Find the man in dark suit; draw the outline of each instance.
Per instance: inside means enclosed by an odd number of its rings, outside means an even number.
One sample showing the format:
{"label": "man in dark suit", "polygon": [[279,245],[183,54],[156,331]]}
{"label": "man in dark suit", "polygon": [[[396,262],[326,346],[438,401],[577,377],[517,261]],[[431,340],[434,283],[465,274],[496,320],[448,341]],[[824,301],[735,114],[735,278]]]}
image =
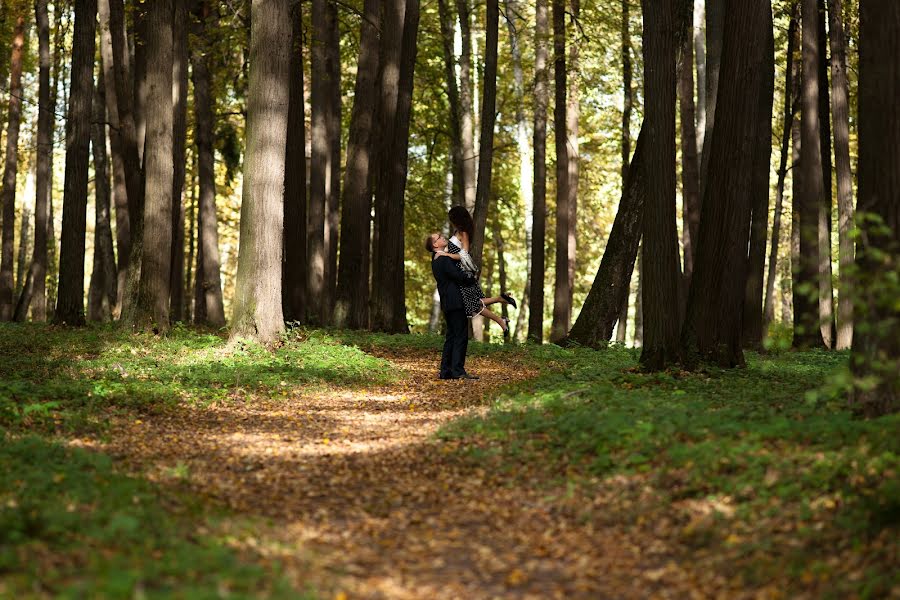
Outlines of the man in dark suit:
{"label": "man in dark suit", "polygon": [[448,240],[441,233],[433,233],[425,240],[425,248],[432,253],[432,271],[436,281],[442,309],[447,323],[447,329],[440,370],[440,379],[478,379],[478,377],[468,374],[464,367],[468,342],[467,321],[460,285],[470,284],[474,282],[474,278],[460,270],[455,262],[447,256],[434,256],[435,251],[447,248]]}

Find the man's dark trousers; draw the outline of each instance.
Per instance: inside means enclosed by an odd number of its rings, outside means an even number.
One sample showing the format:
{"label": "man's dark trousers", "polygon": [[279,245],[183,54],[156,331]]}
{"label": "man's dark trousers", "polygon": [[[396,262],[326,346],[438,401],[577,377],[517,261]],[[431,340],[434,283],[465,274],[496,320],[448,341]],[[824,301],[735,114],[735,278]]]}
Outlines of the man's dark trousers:
{"label": "man's dark trousers", "polygon": [[447,327],[446,337],[442,357],[440,375],[442,379],[462,377],[465,373],[464,367],[468,342],[467,319],[465,311],[460,309],[445,312]]}

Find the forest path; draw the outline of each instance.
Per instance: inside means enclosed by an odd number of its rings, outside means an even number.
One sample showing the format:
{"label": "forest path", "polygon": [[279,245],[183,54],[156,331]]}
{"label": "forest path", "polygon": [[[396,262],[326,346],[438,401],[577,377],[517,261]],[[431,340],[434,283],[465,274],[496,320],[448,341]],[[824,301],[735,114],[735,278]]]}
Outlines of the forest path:
{"label": "forest path", "polygon": [[690,597],[687,574],[670,560],[664,544],[634,533],[609,510],[616,486],[589,494],[524,471],[503,474],[454,452],[459,442],[434,440],[433,433],[447,421],[484,409],[503,384],[536,376],[534,369],[511,361],[508,356],[469,358],[468,368],[482,377],[480,381],[440,381],[435,378],[439,355],[432,352],[377,349],[371,353],[391,361],[401,371],[397,383],[361,389],[329,388],[295,397],[234,399],[204,407],[191,407],[115,422],[105,450],[152,479],[169,482],[180,476],[191,491],[226,506],[230,511],[255,517],[253,531],[221,525],[234,546],[282,563],[294,585],[310,585],[324,598],[603,598]]}

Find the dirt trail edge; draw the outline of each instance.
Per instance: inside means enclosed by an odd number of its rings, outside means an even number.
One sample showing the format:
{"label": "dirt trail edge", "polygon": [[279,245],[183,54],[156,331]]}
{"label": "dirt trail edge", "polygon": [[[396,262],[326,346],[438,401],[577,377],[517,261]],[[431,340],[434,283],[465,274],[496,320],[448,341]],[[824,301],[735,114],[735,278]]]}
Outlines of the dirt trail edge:
{"label": "dirt trail edge", "polygon": [[439,381],[435,377],[439,356],[432,352],[379,349],[371,352],[393,362],[401,372],[398,383],[358,390],[328,389],[296,397],[236,400],[116,422],[103,450],[152,479],[165,481],[178,471],[191,491],[222,504],[235,513],[262,518],[260,530],[235,534],[233,543],[240,548],[284,563],[289,578],[301,588],[309,585],[324,598],[604,598],[691,597],[687,574],[667,558],[666,548],[654,547],[653,540],[631,541],[626,525],[603,516],[610,497],[554,488],[516,473],[504,475],[459,457],[452,442],[435,441],[432,433],[452,419],[484,409],[501,386],[538,374],[523,364],[510,364],[508,356],[469,358],[468,369],[482,377],[480,381]]}

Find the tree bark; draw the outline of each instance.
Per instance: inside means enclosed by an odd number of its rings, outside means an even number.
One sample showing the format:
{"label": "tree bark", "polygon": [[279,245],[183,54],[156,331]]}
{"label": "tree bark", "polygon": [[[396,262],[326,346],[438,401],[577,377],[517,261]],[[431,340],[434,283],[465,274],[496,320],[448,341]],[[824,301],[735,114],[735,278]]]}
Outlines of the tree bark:
{"label": "tree bark", "polygon": [[821,347],[823,343],[819,322],[821,305],[819,301],[821,255],[820,250],[819,220],[824,196],[820,136],[819,70],[818,15],[817,0],[801,0],[802,22],[802,88],[800,158],[800,168],[803,184],[797,199],[800,219],[800,270],[794,290],[794,345],[798,347]]}
{"label": "tree bark", "polygon": [[743,366],[744,362],[742,347],[742,311],[746,291],[747,249],[754,195],[759,193],[758,174],[768,152],[760,148],[758,129],[767,112],[771,116],[771,91],[774,66],[770,57],[773,52],[771,7],[766,1],[729,0],[725,5],[726,11],[721,76],[717,102],[716,127],[712,130],[709,178],[702,207],[697,257],[682,336],[683,356],[690,367],[700,360],[714,362],[723,367]]}
{"label": "tree bark", "polygon": [[325,305],[323,318],[325,322],[331,322],[336,288],[339,239],[341,164],[341,124],[342,106],[339,28],[336,2],[331,2],[328,6],[328,19],[329,23],[326,53],[326,63],[328,86],[328,105],[327,132],[330,155],[328,179],[325,238],[326,259],[324,301]]}
{"label": "tree bark", "polygon": [[700,170],[700,198],[701,204],[706,195],[705,188],[709,170],[711,136],[715,123],[715,114],[717,103],[717,93],[720,77],[721,60],[723,45],[723,34],[725,13],[724,8],[725,0],[706,0],[706,49],[705,72],[706,79],[705,88],[705,117],[704,140],[701,157]]}
{"label": "tree bark", "polygon": [[744,348],[762,350],[764,330],[763,302],[765,258],[767,243],[771,160],[772,148],[772,126],[774,91],[774,38],[772,34],[772,18],[769,14],[765,31],[760,30],[764,43],[758,69],[762,77],[755,131],[756,141],[753,158],[750,195],[751,214],[749,248],[743,309],[743,324],[742,343]]}
{"label": "tree bark", "polygon": [[686,34],[682,49],[682,59],[679,69],[678,90],[680,121],[682,170],[682,208],[683,222],[682,235],[684,268],[683,273],[685,290],[689,289],[693,271],[700,217],[699,178],[699,161],[698,156],[696,118],[694,99],[694,57],[693,53],[694,43],[693,36]]}
{"label": "tree bark", "polygon": [[148,74],[148,44],[148,19],[149,5],[132,4],[131,16],[133,39],[133,57],[131,73],[133,77],[133,116],[134,120],[138,155],[142,168],[146,169],[145,157],[147,128],[147,114],[149,87]]}
{"label": "tree bark", "polygon": [[213,14],[207,2],[201,2],[195,14],[197,44],[191,49],[191,67],[194,95],[194,116],[198,166],[198,235],[197,268],[195,276],[195,300],[194,319],[196,323],[218,328],[225,325],[220,268],[216,208],[216,188],[214,165],[214,100],[212,96],[213,87],[206,44],[208,33],[215,26]]}
{"label": "tree bark", "polygon": [[22,210],[22,216],[20,222],[19,247],[17,253],[16,266],[15,289],[14,298],[19,298],[23,289],[24,281],[26,277],[27,257],[30,248],[29,246],[31,242],[30,236],[31,230],[31,211],[26,205]]}
{"label": "tree bark", "polygon": [[371,200],[370,173],[378,166],[373,151],[373,132],[378,73],[380,6],[379,0],[366,0],[361,24],[360,47],[347,150],[347,163],[343,188],[341,251],[333,322],[336,326],[360,329],[368,327],[369,271],[369,255],[371,212]]}
{"label": "tree bark", "polygon": [[533,134],[534,164],[534,203],[532,232],[530,308],[527,339],[541,344],[543,337],[546,211],[546,130],[549,99],[547,62],[548,56],[549,21],[547,0],[536,0],[535,51],[534,130]]}
{"label": "tree bark", "polygon": [[184,195],[187,124],[188,60],[188,19],[187,0],[175,0],[174,15],[173,44],[174,48],[173,57],[172,94],[173,110],[173,161],[172,218],[171,227],[172,235],[171,250],[170,297],[170,318],[172,322],[185,321],[184,290],[185,256],[185,218]]}
{"label": "tree bark", "polygon": [[[291,8],[292,27],[290,69],[290,94],[285,156],[284,209],[284,258],[282,276],[283,315],[287,322],[305,322],[307,309],[306,294],[307,270],[307,204],[306,181],[306,138],[303,59],[303,25],[301,5],[297,4]],[[368,226],[365,233],[368,238]],[[341,257],[345,256],[342,248]]]}
{"label": "tree bark", "polygon": [[124,320],[128,326],[163,332],[169,329],[170,283],[172,264],[172,217],[174,177],[173,153],[174,149],[173,89],[174,37],[174,3],[185,0],[156,0],[149,5],[144,24],[146,36],[146,105],[155,109],[145,111],[145,147],[143,162],[145,170],[144,207],[142,223],[138,230],[136,242],[141,260],[138,290],[133,306],[127,311]]}
{"label": "tree bark", "polygon": [[892,0],[862,0],[860,6],[859,113],[858,223],[862,231],[857,244],[858,285],[861,295],[856,307],[859,326],[854,333],[851,367],[856,378],[865,378],[875,384],[855,389],[850,398],[851,406],[858,415],[876,417],[900,410],[900,320],[897,313],[896,301],[899,293],[900,258],[900,105],[896,100],[900,93],[900,6]]}
{"label": "tree bark", "polygon": [[566,116],[567,123],[568,181],[568,197],[567,266],[568,310],[566,320],[566,330],[570,329],[573,307],[573,298],[575,283],[577,247],[577,201],[579,182],[579,128],[580,106],[579,94],[580,78],[579,48],[580,14],[580,0],[569,0],[569,4],[573,26],[575,41],[570,45],[568,68],[574,76],[568,78],[568,92]]}
{"label": "tree bark", "polygon": [[557,343],[563,341],[569,330],[571,310],[568,270],[569,198],[569,155],[567,145],[567,105],[566,100],[567,88],[566,55],[565,0],[553,0],[552,7],[554,50],[554,120],[556,159],[556,240],[553,319],[551,325],[550,342]]}
{"label": "tree bark", "polygon": [[839,296],[838,300],[836,349],[841,350],[851,348],[853,335],[853,291],[850,273],[854,261],[853,240],[851,233],[853,226],[853,207],[851,161],[849,147],[849,88],[847,76],[846,43],[843,24],[842,7],[842,0],[829,0],[829,29],[831,53],[832,89],[832,116],[834,123],[834,148],[837,183],[839,226]]}
{"label": "tree bark", "polygon": [[91,126],[91,144],[93,153],[95,201],[95,222],[93,268],[88,293],[88,320],[106,322],[112,319],[117,297],[116,266],[113,247],[111,224],[111,195],[106,148],[106,114],[105,83],[102,67],[97,80],[93,101],[93,122]]}
{"label": "tree bark", "polygon": [[84,303],[84,266],[89,155],[90,147],[90,125],[93,89],[93,68],[95,49],[95,22],[97,11],[97,0],[76,0],[69,102],[68,112],[65,172],[58,295],[54,323],[79,326],[85,324]]}
{"label": "tree bark", "polygon": [[13,318],[14,306],[15,220],[16,179],[18,164],[18,145],[23,91],[22,78],[26,24],[24,10],[16,16],[13,33],[10,69],[8,121],[2,187],[0,191],[0,207],[2,207],[2,243],[0,265],[0,321],[8,321]]}
{"label": "tree bark", "polygon": [[831,254],[832,207],[833,203],[830,113],[831,115],[828,74],[829,66],[827,53],[828,43],[826,28],[826,11],[825,0],[818,0],[817,20],[818,28],[818,39],[819,122],[820,152],[822,166],[823,192],[820,203],[818,220],[819,256],[818,274],[819,278],[819,320],[822,337],[827,348],[833,348],[836,335]]}
{"label": "tree bark", "polygon": [[798,25],[797,12],[798,3],[792,4],[788,35],[785,76],[782,137],[772,232],[772,240],[769,258],[765,300],[763,315],[763,336],[774,319],[774,305],[775,281],[779,247],[782,229],[781,225],[784,208],[784,190],[788,167],[788,157],[791,150],[791,133],[795,115],[797,91],[795,87],[798,79],[796,71],[797,67],[794,57]]}
{"label": "tree bark", "polygon": [[[629,0],[622,0],[621,50],[622,56],[623,84],[622,144],[621,148],[622,162],[621,176],[623,196],[627,185],[631,154],[631,131],[630,124],[633,105],[631,45]],[[618,327],[616,331],[616,341],[623,344],[626,340],[629,297],[629,293],[626,293],[618,317]]]}
{"label": "tree bark", "polygon": [[281,299],[282,243],[280,232],[283,226],[283,197],[286,133],[289,109],[290,89],[291,21],[288,0],[252,0],[251,41],[243,188],[240,227],[240,240],[232,333],[231,338],[251,338],[261,343],[273,343],[284,329]]}
{"label": "tree bark", "polygon": [[652,371],[664,369],[678,360],[679,313],[677,300],[678,296],[679,263],[675,211],[675,153],[676,45],[677,21],[675,0],[643,0],[644,38],[645,124],[647,128],[647,161],[656,167],[647,173],[647,197],[644,205],[642,257],[643,277],[644,343],[640,361],[643,368]]}
{"label": "tree bark", "polygon": [[459,64],[461,137],[463,157],[463,171],[465,206],[471,213],[475,210],[476,194],[476,165],[479,158],[475,156],[474,141],[474,109],[472,63],[472,45],[470,0],[456,0],[462,44]]}
{"label": "tree bark", "polygon": [[[397,9],[385,11],[393,14],[389,20],[403,24],[397,73],[398,78],[393,112],[392,136],[384,139],[390,140],[389,159],[381,161],[379,179],[380,193],[376,192],[375,216],[378,235],[374,246],[371,326],[373,330],[406,334],[409,330],[406,317],[405,300],[404,243],[404,199],[407,176],[409,132],[420,11],[418,0],[397,0]],[[385,84],[389,75],[386,61],[381,83],[382,100],[386,98]],[[391,29],[385,23],[383,39],[389,39]]]}
{"label": "tree bark", "polygon": [[694,0],[693,13],[693,28],[694,50],[696,66],[696,99],[696,128],[697,138],[696,145],[698,152],[702,152],[705,144],[707,102],[706,97],[707,76],[706,39],[705,23],[706,17],[706,0]]}
{"label": "tree bark", "polygon": [[618,210],[596,277],[579,315],[564,344],[568,346],[585,346],[597,349],[606,347],[611,338],[616,322],[621,318],[622,306],[627,307],[630,284],[641,237],[644,217],[644,208],[647,195],[647,173],[645,163],[648,154],[646,129],[642,127],[637,141],[634,157],[628,169]]}
{"label": "tree bark", "polygon": [[637,269],[638,285],[636,294],[635,305],[634,336],[633,343],[635,347],[639,347],[643,346],[644,323],[643,318],[643,269],[642,265],[643,261],[639,253],[637,261]]}

